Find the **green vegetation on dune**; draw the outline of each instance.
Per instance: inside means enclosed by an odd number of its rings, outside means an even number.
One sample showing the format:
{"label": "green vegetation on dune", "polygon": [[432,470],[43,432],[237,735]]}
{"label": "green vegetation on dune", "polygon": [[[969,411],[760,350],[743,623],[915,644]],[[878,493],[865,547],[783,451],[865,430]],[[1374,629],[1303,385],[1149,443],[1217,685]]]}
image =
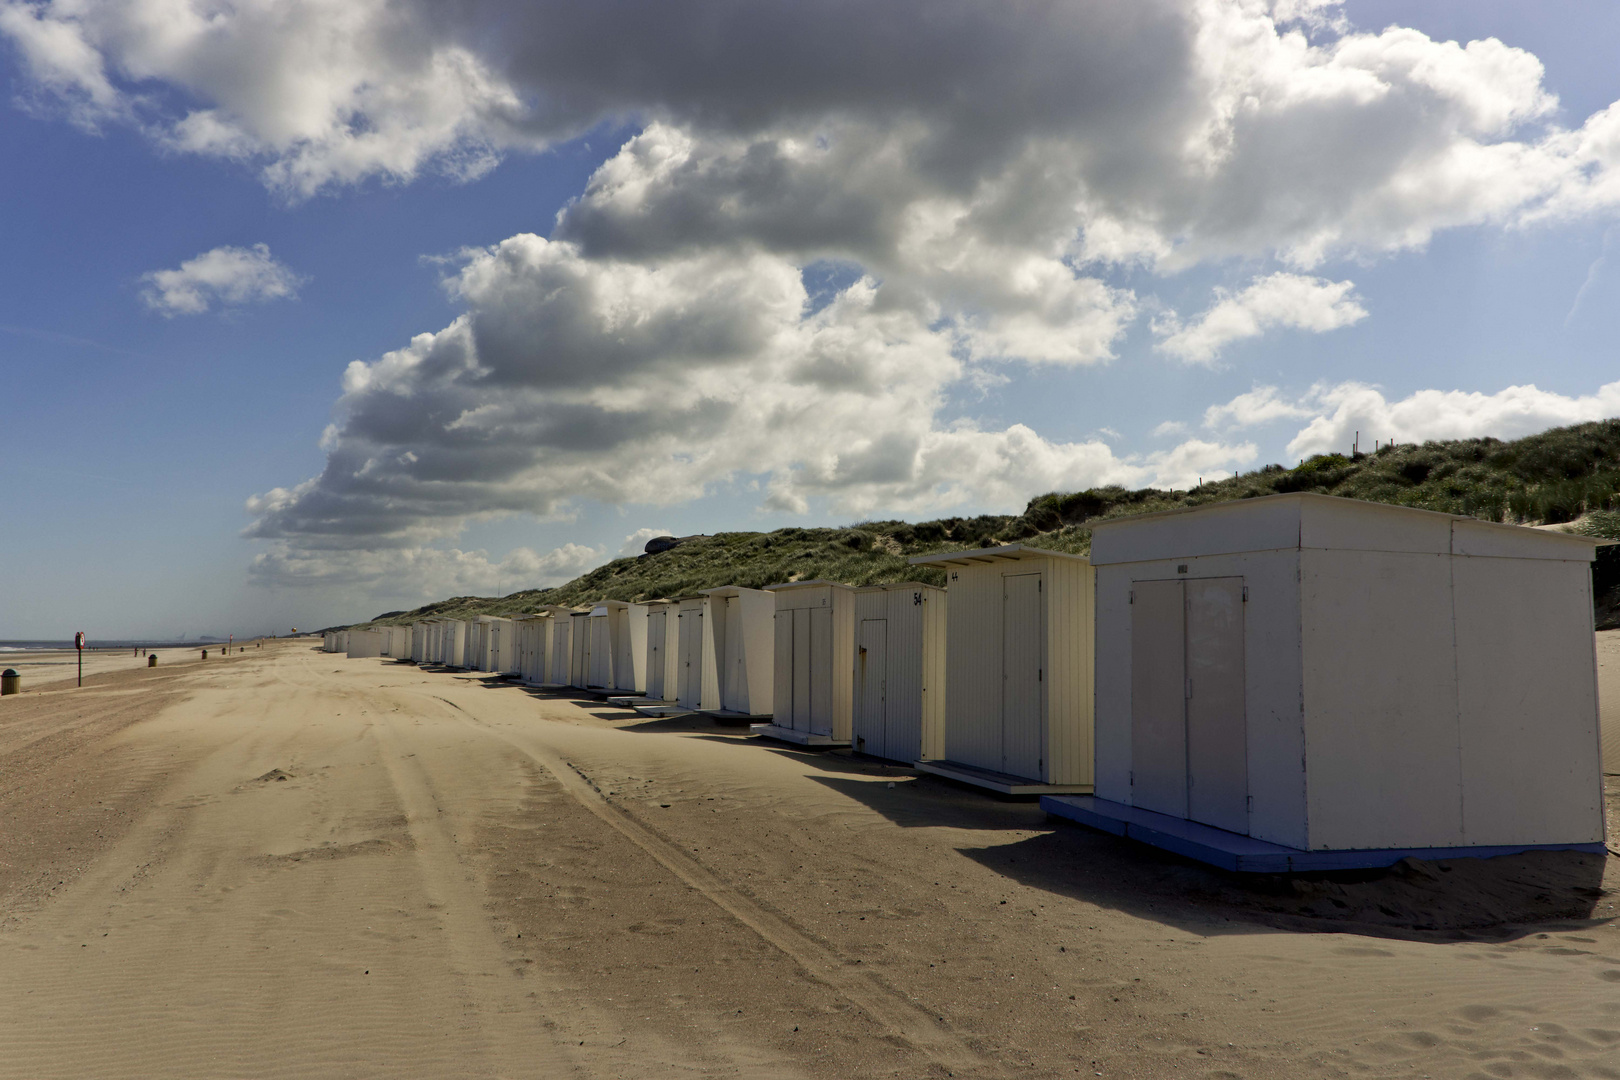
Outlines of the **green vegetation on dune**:
{"label": "green vegetation on dune", "polygon": [[[1089,550],[1092,524],[1109,518],[1280,493],[1306,491],[1511,522],[1543,524],[1571,523],[1574,530],[1620,540],[1620,419],[1545,431],[1516,441],[1477,439],[1390,446],[1352,458],[1340,454],[1317,455],[1291,468],[1273,465],[1186,491],[1110,487],[1038,496],[1020,514],[951,518],[919,523],[897,521],[863,522],[844,528],[787,528],[768,533],[734,532],[686,538],[667,550],[615,560],[559,587],[519,592],[501,598],[459,597],[379,617],[374,624],[400,624],[425,618],[523,614],[546,604],[580,606],[604,599],[639,600],[676,596],[728,584],[757,587],[790,580],[829,579],[857,585],[918,579],[943,584],[942,571],[907,564],[913,555],[1014,542],[1079,554]],[[1596,575],[1600,622],[1606,600],[1620,608],[1620,557],[1602,549]]]}

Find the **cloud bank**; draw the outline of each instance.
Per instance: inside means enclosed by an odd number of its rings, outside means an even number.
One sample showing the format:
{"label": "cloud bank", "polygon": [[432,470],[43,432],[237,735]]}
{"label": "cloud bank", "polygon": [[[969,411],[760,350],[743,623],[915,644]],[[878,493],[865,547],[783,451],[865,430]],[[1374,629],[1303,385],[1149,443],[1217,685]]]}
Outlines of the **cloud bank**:
{"label": "cloud bank", "polygon": [[1590,422],[1620,415],[1620,381],[1603,385],[1594,394],[1570,396],[1542,390],[1532,384],[1508,387],[1494,394],[1459,391],[1423,390],[1391,402],[1378,387],[1355,381],[1330,385],[1319,385],[1292,399],[1272,386],[1263,386],[1205,411],[1205,424],[1210,430],[1228,432],[1283,420],[1309,419],[1287,445],[1288,455],[1301,458],[1317,453],[1348,452],[1359,431],[1362,446],[1369,447],[1376,441],[1412,442],[1489,437],[1512,440],[1550,428]]}
{"label": "cloud bank", "polygon": [[248,248],[221,246],[184,261],[178,269],[153,271],[143,275],[143,298],[148,307],[168,317],[206,313],[212,306],[232,306],[294,297],[303,280],[286,266],[273,258],[267,245],[260,243]]}

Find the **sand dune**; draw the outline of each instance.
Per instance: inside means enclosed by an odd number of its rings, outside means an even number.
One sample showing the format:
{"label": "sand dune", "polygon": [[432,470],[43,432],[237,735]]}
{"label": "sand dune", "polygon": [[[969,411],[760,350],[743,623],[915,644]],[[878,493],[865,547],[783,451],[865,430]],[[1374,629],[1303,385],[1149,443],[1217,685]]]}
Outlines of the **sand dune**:
{"label": "sand dune", "polygon": [[1613,858],[1533,856],[1295,882],[1237,879],[1074,827],[1052,825],[1033,804],[1002,802],[850,755],[801,753],[688,719],[655,720],[462,675],[321,654],[292,642],[224,663],[111,674],[79,694],[25,694],[0,703],[0,1077],[530,1077],[1307,1076],[1612,1076],[1620,1059],[1620,931],[1616,931]]}

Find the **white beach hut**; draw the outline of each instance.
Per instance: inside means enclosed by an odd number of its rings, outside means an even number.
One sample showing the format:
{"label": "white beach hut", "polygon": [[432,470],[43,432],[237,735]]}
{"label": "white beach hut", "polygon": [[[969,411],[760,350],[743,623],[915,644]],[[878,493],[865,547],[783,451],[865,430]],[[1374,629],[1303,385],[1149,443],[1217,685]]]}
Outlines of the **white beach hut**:
{"label": "white beach hut", "polygon": [[468,664],[467,652],[469,623],[463,620],[449,619],[444,622],[442,632],[443,636],[440,663],[451,668],[466,668]]}
{"label": "white beach hut", "polygon": [[491,665],[492,660],[491,649],[493,639],[491,628],[494,618],[489,616],[477,616],[467,623],[467,642],[465,648],[465,667],[471,670],[482,671],[492,670]]}
{"label": "white beach hut", "polygon": [[485,669],[495,674],[508,675],[517,674],[517,650],[516,629],[513,619],[505,617],[495,617],[489,624],[487,632],[490,638],[489,651],[489,666]]}
{"label": "white beach hut", "polygon": [[570,685],[570,673],[573,653],[572,636],[574,608],[550,605],[541,610],[549,619],[546,635],[547,653],[542,681],[538,684],[544,688],[559,689]]}
{"label": "white beach hut", "polygon": [[550,619],[546,614],[533,613],[514,616],[512,620],[513,631],[515,672],[520,682],[526,685],[540,685],[544,680],[544,666],[548,651],[546,647],[545,635]]}
{"label": "white beach hut", "polygon": [[362,658],[381,657],[388,637],[382,630],[350,630],[348,636],[346,651],[349,658]]}
{"label": "white beach hut", "polygon": [[322,651],[329,653],[337,651],[336,642],[336,633],[333,631],[326,631],[323,635],[323,642]]}
{"label": "white beach hut", "polygon": [[1541,846],[1603,851],[1604,828],[1590,569],[1596,539],[1299,492],[1107,521],[1094,527],[1092,559],[1097,568],[1098,663],[1095,797],[1045,802],[1049,811],[1238,870],[1282,871],[1389,865],[1404,857],[1486,856]]}
{"label": "white beach hut", "polygon": [[855,592],[852,586],[813,579],[770,586],[766,591],[775,597],[772,722],[753,726],[756,733],[799,744],[820,746],[847,745],[851,742],[853,679]]}
{"label": "white beach hut", "polygon": [[775,597],[769,592],[736,586],[726,586],[703,591],[710,601],[708,631],[712,636],[717,667],[718,708],[704,710],[723,719],[766,719],[770,717],[774,693],[774,633]]}
{"label": "white beach hut", "polygon": [[420,663],[424,662],[427,656],[426,647],[426,626],[424,622],[419,621],[412,624],[410,628],[411,654],[413,661]]}
{"label": "white beach hut", "polygon": [[911,563],[939,567],[946,572],[950,615],[946,637],[948,680],[941,758],[917,761],[918,769],[1008,794],[1090,792],[1092,787],[1093,572],[1085,557],[1014,545],[914,557]]}
{"label": "white beach hut", "polygon": [[613,685],[613,664],[614,658],[607,607],[605,603],[599,603],[590,610],[587,625],[588,654],[586,688],[592,690],[610,690]]}
{"label": "white beach hut", "polygon": [[608,687],[618,694],[627,695],[645,694],[647,687],[647,623],[648,609],[645,604],[608,600],[602,604],[606,611],[609,645],[612,661]]}
{"label": "white beach hut", "polygon": [[944,757],[944,714],[948,687],[945,676],[947,621],[946,590],[919,582],[865,586],[856,590],[853,679],[854,693],[852,736],[854,750],[878,757],[907,762]]}
{"label": "white beach hut", "polygon": [[669,600],[659,600],[646,603],[646,695],[650,704],[658,703],[667,704],[676,700],[679,679],[678,618],[678,604]]}
{"label": "white beach hut", "polygon": [[681,707],[696,711],[705,711],[720,708],[719,672],[714,619],[710,614],[714,605],[709,596],[700,594],[678,598],[675,603],[677,626],[677,683],[675,697]]}

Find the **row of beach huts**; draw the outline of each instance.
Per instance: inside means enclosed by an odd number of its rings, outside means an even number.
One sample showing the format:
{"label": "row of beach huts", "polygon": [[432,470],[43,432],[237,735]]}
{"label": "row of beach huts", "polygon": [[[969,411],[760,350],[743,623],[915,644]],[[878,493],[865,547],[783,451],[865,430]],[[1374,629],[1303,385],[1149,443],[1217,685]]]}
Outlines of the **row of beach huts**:
{"label": "row of beach huts", "polygon": [[946,586],[795,581],[757,590],[733,585],[651,602],[604,601],[586,609],[552,606],[512,618],[430,619],[410,625],[327,633],[325,650],[505,675],[531,687],[596,695],[653,716],[695,711],[750,724],[760,736],[810,747],[842,747],[1007,795],[1039,795],[1047,812],[1234,870],[1280,872],[1389,865],[1405,857],[1489,856],[1537,848],[1605,850],[1590,564],[1602,540],[1302,492],[1098,522],[1089,558],[1015,544],[915,557],[911,562],[944,570]]}

